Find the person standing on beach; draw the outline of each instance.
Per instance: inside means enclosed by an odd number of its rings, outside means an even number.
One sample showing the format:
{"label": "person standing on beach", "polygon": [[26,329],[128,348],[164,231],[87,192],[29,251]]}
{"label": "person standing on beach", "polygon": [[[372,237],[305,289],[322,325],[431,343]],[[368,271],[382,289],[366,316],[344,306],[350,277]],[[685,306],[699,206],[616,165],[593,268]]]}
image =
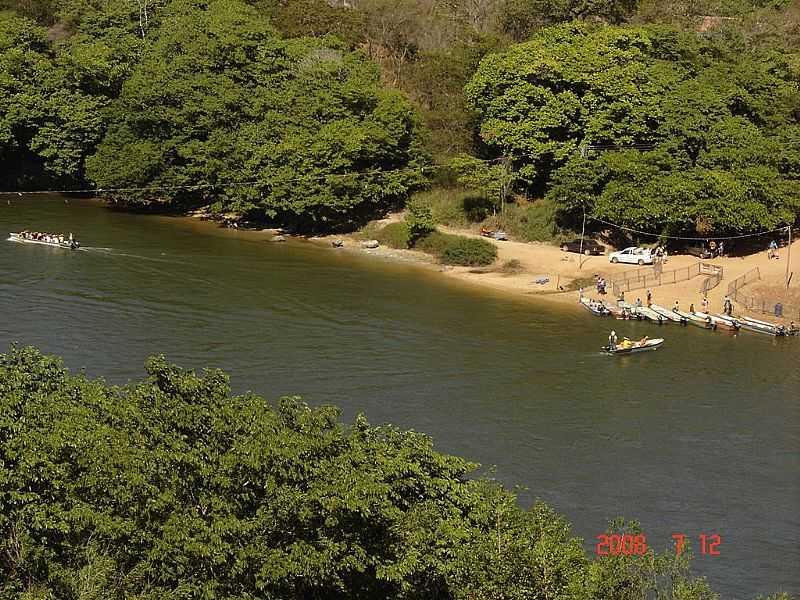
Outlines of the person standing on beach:
{"label": "person standing on beach", "polygon": [[720,257],[724,257],[724,241],[721,240],[719,243],[718,248],[718,256]]}
{"label": "person standing on beach", "polygon": [[709,311],[709,303],[708,298],[704,296],[702,303],[702,308],[703,312],[707,314]]}
{"label": "person standing on beach", "polygon": [[647,302],[647,306],[650,307],[652,303],[652,294],[650,290],[648,289],[646,294]]}
{"label": "person standing on beach", "polygon": [[768,257],[769,259],[773,258],[777,258],[777,248],[778,248],[777,244],[775,240],[772,240],[769,245],[768,253]]}
{"label": "person standing on beach", "polygon": [[678,311],[679,313],[679,302],[677,299],[673,307],[673,312],[677,313]]}

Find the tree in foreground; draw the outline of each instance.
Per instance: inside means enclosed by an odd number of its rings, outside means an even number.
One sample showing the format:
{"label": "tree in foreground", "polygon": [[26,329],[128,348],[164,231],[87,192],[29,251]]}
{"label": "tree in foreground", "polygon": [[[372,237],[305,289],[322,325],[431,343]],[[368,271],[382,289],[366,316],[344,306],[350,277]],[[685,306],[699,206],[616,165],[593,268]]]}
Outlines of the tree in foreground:
{"label": "tree in foreground", "polygon": [[[147,364],[148,377],[141,383],[118,387],[67,372],[58,361],[27,347],[0,356],[0,599],[177,598],[307,598],[631,599],[716,600],[703,579],[690,579],[685,562],[654,555],[589,559],[565,520],[542,503],[522,511],[514,495],[494,482],[469,478],[477,465],[435,451],[430,437],[388,426],[371,426],[362,415],[346,427],[333,407],[310,408],[297,398],[283,398],[276,407],[253,393],[232,397],[226,376],[220,371],[190,372],[153,357]],[[631,525],[613,525],[621,532]]]}

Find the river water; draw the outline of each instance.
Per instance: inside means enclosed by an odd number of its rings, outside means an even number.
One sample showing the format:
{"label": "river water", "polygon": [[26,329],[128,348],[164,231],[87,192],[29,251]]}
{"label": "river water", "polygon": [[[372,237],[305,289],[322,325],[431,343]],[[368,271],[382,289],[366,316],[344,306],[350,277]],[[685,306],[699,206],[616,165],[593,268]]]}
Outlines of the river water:
{"label": "river water", "polygon": [[[694,571],[706,575],[724,598],[751,598],[759,593],[800,590],[800,339],[775,339],[754,334],[727,335],[690,328],[604,321],[572,309],[509,298],[467,288],[415,267],[302,243],[269,244],[261,234],[221,230],[208,223],[114,212],[91,202],[54,198],[16,199],[0,204],[0,230],[74,231],[87,248],[76,252],[9,242],[0,247],[0,347],[18,341],[64,357],[67,366],[119,383],[141,378],[146,357],[160,352],[183,367],[221,367],[230,374],[235,392],[252,390],[271,399],[297,393],[313,404],[335,403],[348,419],[363,411],[372,423],[388,422],[432,434],[438,448],[480,462],[507,484],[524,486],[523,503],[539,497],[567,516],[590,549],[610,518],[638,518],[650,544],[661,550],[671,546],[671,534],[684,532],[695,545]],[[658,352],[628,357],[608,357],[599,352],[611,326],[631,337],[658,333],[668,340]],[[700,555],[699,535],[720,535],[719,556]]]}

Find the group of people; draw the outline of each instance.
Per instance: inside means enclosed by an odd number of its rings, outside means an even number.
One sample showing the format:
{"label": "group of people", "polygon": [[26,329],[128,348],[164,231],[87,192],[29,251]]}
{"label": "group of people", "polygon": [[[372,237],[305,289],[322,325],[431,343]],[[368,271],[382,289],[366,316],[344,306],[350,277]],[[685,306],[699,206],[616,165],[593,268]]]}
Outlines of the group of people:
{"label": "group of people", "polygon": [[641,347],[645,345],[649,339],[647,335],[637,342],[634,342],[627,338],[623,338],[623,340],[619,343],[616,332],[612,330],[610,333],[608,340],[608,348],[613,351],[619,349],[627,349],[633,347]]}
{"label": "group of people", "polygon": [[602,277],[598,277],[596,281],[596,289],[598,293],[598,294],[605,295],[606,293],[606,282],[604,278]]}
{"label": "group of people", "polygon": [[33,241],[37,241],[56,244],[69,245],[73,247],[77,247],[77,243],[73,238],[71,233],[68,238],[61,234],[54,234],[31,231],[23,230],[19,234],[22,238]]}

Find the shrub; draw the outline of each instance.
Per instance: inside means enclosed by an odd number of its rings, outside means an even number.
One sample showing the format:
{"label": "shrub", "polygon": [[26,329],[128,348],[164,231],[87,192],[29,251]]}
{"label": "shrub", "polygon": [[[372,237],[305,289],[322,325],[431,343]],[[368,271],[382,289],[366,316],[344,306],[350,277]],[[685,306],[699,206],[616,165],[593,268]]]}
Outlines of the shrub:
{"label": "shrub", "polygon": [[551,199],[541,199],[534,202],[522,205],[514,205],[508,206],[504,217],[505,231],[514,238],[524,241],[551,241],[555,239],[559,232],[556,220],[556,205]]}
{"label": "shrub", "polygon": [[453,236],[457,239],[449,245],[442,254],[440,258],[441,262],[449,265],[472,266],[483,266],[491,264],[496,259],[497,253],[497,249],[493,244],[481,239]]}
{"label": "shrub", "polygon": [[434,223],[457,227],[467,227],[472,223],[479,223],[492,214],[494,206],[489,199],[472,191],[467,191],[460,188],[436,188],[415,194],[414,200],[425,204],[431,208]]}
{"label": "shrub", "polygon": [[435,223],[430,205],[420,198],[413,198],[406,204],[406,215],[405,220],[410,238],[412,242],[430,233],[435,230]]}
{"label": "shrub", "polygon": [[409,228],[407,224],[403,222],[397,222],[388,224],[377,232],[375,238],[383,244],[392,248],[409,248],[411,241]]}
{"label": "shrub", "polygon": [[439,232],[433,232],[418,241],[414,247],[435,256],[444,264],[463,266],[483,266],[491,264],[496,258],[497,252],[496,247],[486,240],[455,235],[446,234]]}

